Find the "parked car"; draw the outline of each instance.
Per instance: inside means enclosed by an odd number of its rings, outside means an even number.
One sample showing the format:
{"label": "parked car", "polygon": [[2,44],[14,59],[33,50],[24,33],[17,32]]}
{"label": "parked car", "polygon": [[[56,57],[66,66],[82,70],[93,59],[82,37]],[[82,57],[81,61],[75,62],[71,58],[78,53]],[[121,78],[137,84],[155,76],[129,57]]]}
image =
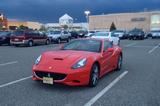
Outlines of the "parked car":
{"label": "parked car", "polygon": [[120,40],[118,36],[119,35],[114,34],[114,32],[97,32],[94,34],[93,35],[91,38],[95,38],[108,39],[108,40],[113,42],[114,45],[119,45],[120,44]]}
{"label": "parked car", "polygon": [[10,40],[11,32],[7,31],[3,31],[5,32],[0,32],[0,45],[5,44],[11,45],[10,44]]}
{"label": "parked car", "polygon": [[143,40],[145,36],[144,30],[143,32],[141,29],[134,28],[136,29],[134,29],[130,31],[129,32],[129,37],[128,35],[129,40],[134,40],[138,39]]}
{"label": "parked car", "polygon": [[87,33],[88,32],[84,30],[80,30],[79,32],[78,30],[78,34],[80,38],[86,37],[85,36]]}
{"label": "parked car", "polygon": [[88,85],[92,87],[96,86],[98,84],[98,80],[107,73],[114,70],[120,70],[122,66],[122,49],[118,46],[114,46],[113,43],[107,40],[103,39],[95,39],[89,38],[91,39],[79,39],[72,41],[64,46],[61,50],[49,51],[44,53],[38,57],[33,66],[32,70],[33,76],[32,74],[32,79],[38,81],[43,81],[43,83],[48,84],[52,84],[57,83],[64,84],[72,86]]}
{"label": "parked car", "polygon": [[126,31],[120,30],[116,30],[112,32],[115,32],[113,33],[118,35],[120,39],[127,39],[128,35],[127,35]]}
{"label": "parked car", "polygon": [[13,45],[17,46],[22,45],[26,45],[30,47],[36,44],[44,44],[48,45],[50,42],[49,37],[48,39],[47,35],[40,33],[36,31],[16,31],[12,34],[14,35],[11,37],[10,43]]}
{"label": "parked car", "polygon": [[160,30],[153,30],[152,32],[151,30],[151,35],[152,39],[156,38],[160,38]]}
{"label": "parked car", "polygon": [[71,31],[70,34],[71,34],[71,38],[79,38],[79,35],[77,31]]}
{"label": "parked car", "polygon": [[52,42],[55,42],[59,44],[60,43],[62,42],[60,41],[65,41],[69,42],[71,39],[71,34],[67,31],[56,31],[52,32],[53,33],[49,35],[47,35],[51,37]]}
{"label": "parked car", "polygon": [[92,30],[94,31],[91,30],[90,31],[89,30],[87,34],[85,34],[85,37],[90,37],[97,31]]}

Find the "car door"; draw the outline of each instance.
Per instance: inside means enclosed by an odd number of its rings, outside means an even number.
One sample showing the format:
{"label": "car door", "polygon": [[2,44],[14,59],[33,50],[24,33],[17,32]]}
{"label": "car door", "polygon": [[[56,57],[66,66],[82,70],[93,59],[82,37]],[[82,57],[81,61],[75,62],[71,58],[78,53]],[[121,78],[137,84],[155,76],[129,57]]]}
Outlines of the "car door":
{"label": "car door", "polygon": [[60,37],[63,41],[65,38],[64,30],[63,32],[62,30]]}
{"label": "car door", "polygon": [[102,58],[102,75],[110,71],[111,71],[112,67],[111,69],[112,63],[112,58],[113,50],[113,46],[112,42],[106,41],[104,41],[104,44]]}
{"label": "car door", "polygon": [[64,39],[68,39],[69,35],[67,31],[64,31]]}

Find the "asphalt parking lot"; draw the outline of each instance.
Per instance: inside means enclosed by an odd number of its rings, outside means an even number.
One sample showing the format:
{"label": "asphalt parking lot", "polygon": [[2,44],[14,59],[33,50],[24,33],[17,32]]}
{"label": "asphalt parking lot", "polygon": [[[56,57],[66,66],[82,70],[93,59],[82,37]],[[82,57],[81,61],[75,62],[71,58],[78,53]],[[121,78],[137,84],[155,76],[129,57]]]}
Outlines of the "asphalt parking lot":
{"label": "asphalt parking lot", "polygon": [[[33,81],[32,82],[31,75],[31,69],[33,64],[35,60],[42,52],[55,49],[58,45],[56,44],[35,46],[33,47],[22,47],[0,46],[0,106],[82,106],[87,105],[91,103],[94,106],[160,106],[160,91],[159,93],[160,87],[160,39],[148,39],[144,40],[121,40],[121,46],[123,49],[123,67],[121,71],[117,72],[112,72],[103,77],[95,88],[85,87],[73,87],[62,85],[57,84],[53,85],[47,85]],[[123,75],[123,77],[120,76]]]}

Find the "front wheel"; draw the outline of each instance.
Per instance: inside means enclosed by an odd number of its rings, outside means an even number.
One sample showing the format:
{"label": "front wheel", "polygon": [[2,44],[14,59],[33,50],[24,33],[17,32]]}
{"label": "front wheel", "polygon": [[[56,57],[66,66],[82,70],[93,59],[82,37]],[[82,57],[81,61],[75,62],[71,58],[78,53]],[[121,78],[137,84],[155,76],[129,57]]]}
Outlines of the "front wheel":
{"label": "front wheel", "polygon": [[122,67],[122,55],[120,55],[117,62],[117,66],[116,71],[120,71]]}
{"label": "front wheel", "polygon": [[67,42],[70,42],[71,40],[70,36],[67,40]]}
{"label": "front wheel", "polygon": [[99,68],[97,64],[94,64],[91,69],[90,79],[89,84],[90,87],[94,87],[98,84],[99,76]]}
{"label": "front wheel", "polygon": [[57,41],[58,45],[59,44],[61,43],[61,39],[59,38]]}

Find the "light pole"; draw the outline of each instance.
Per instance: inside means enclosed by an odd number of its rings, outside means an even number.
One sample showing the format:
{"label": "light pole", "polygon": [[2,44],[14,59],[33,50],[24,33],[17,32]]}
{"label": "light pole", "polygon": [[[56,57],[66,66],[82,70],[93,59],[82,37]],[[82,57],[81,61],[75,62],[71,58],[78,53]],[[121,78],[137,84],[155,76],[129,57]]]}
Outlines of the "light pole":
{"label": "light pole", "polygon": [[86,16],[88,27],[88,33],[89,31],[89,17],[90,11],[86,10],[88,11],[84,11],[84,13]]}

